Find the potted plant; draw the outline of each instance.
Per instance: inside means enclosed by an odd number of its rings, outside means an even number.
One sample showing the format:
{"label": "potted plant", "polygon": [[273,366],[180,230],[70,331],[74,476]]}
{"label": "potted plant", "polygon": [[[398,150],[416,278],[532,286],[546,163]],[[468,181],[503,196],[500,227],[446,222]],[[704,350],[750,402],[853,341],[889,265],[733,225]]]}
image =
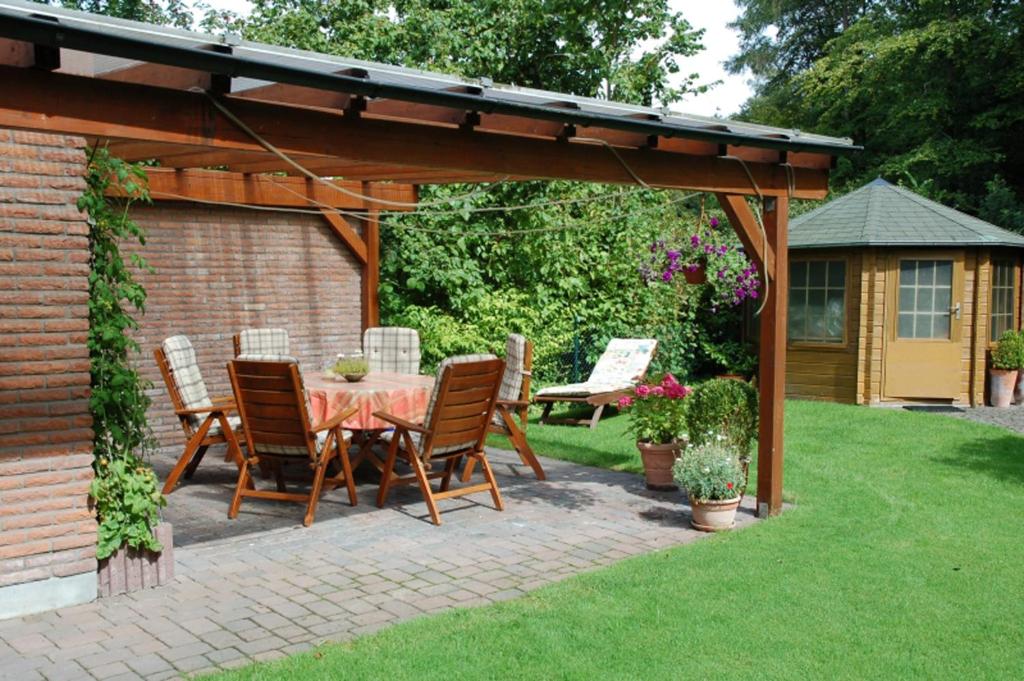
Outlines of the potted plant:
{"label": "potted plant", "polygon": [[628,410],[630,417],[630,430],[636,438],[636,445],[641,454],[648,489],[660,491],[671,491],[677,489],[672,476],[672,467],[685,443],[686,411],[685,398],[693,391],[687,386],[680,384],[672,374],[666,374],[658,383],[642,383],[635,387],[631,396],[624,396],[619,401],[619,409]]}
{"label": "potted plant", "polygon": [[329,371],[336,376],[340,376],[349,382],[357,382],[363,379],[367,374],[369,369],[367,360],[363,358],[362,354],[357,355],[347,356],[343,354],[339,354],[335,363]]}
{"label": "potted plant", "polygon": [[712,442],[723,441],[734,453],[743,471],[743,482],[739,490],[740,497],[744,496],[752,449],[758,433],[758,394],[756,388],[748,382],[717,378],[702,383],[695,388],[688,402],[686,413],[688,438],[691,446],[699,446]]}
{"label": "potted plant", "polygon": [[723,435],[715,439],[687,449],[686,454],[674,463],[673,474],[678,484],[686,490],[692,510],[691,525],[698,530],[712,532],[730,529],[734,526],[736,511],[741,500],[740,488],[743,484],[744,473],[734,448],[730,446]]}
{"label": "potted plant", "polygon": [[1001,335],[996,347],[992,350],[989,373],[989,385],[990,405],[994,407],[1005,408],[1010,406],[1012,400],[1021,362],[1022,348],[1022,340],[1020,334],[1009,329]]}

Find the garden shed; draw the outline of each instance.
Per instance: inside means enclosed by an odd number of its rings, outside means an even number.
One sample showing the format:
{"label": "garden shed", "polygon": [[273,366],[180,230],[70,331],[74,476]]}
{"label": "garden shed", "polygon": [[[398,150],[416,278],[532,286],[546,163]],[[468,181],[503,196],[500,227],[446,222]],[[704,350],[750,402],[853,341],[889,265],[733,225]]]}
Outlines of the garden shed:
{"label": "garden shed", "polygon": [[1020,328],[1021,251],[1024,238],[878,178],[868,185],[796,218],[791,222],[787,396],[862,404],[933,402],[975,406],[984,402],[987,351],[1004,330]]}

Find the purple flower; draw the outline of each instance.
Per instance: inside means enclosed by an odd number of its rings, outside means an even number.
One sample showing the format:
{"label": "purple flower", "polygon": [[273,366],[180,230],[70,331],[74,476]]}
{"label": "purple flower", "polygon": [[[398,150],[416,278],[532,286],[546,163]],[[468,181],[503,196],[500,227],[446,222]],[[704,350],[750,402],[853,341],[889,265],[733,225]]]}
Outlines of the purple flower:
{"label": "purple flower", "polygon": [[671,282],[673,275],[671,271],[665,271],[662,275],[662,280],[666,283]]}
{"label": "purple flower", "polygon": [[680,255],[680,251],[670,250],[666,253],[669,260],[673,262],[679,259]]}
{"label": "purple flower", "polygon": [[695,234],[690,237],[691,246],[695,248],[700,246],[701,242],[699,235]]}
{"label": "purple flower", "polygon": [[706,254],[711,254],[714,252],[714,248],[711,244],[706,244],[704,248],[705,255]]}
{"label": "purple flower", "polygon": [[719,224],[719,220],[715,217],[711,217],[709,221],[709,224],[711,228],[717,228]]}
{"label": "purple flower", "polygon": [[724,279],[727,272],[723,269],[719,269],[721,270],[718,270],[717,275],[719,279]]}

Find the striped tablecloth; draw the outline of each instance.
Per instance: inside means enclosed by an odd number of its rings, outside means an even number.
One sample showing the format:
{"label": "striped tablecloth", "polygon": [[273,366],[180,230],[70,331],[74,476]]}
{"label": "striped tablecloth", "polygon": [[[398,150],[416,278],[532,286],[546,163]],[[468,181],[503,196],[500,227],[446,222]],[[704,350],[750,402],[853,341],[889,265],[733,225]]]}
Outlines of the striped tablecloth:
{"label": "striped tablecloth", "polygon": [[387,428],[391,425],[372,416],[375,411],[384,411],[403,419],[416,423],[421,422],[425,415],[434,381],[433,377],[429,376],[388,373],[370,373],[361,381],[354,383],[328,378],[321,374],[305,377],[305,386],[309,395],[313,421],[316,425],[353,404],[359,408],[355,415],[343,423],[346,428],[354,430],[375,430]]}

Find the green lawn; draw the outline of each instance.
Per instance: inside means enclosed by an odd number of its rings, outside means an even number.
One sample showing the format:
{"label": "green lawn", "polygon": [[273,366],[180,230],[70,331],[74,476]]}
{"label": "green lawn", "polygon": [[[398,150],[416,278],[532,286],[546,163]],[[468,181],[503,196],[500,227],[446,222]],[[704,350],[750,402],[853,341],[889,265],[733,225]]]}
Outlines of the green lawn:
{"label": "green lawn", "polygon": [[[349,644],[321,647],[317,652],[224,675],[223,679],[495,679],[518,678],[610,679],[755,678],[794,679],[849,678],[1020,678],[1024,671],[1024,440],[1007,432],[943,416],[823,404],[787,404],[786,498],[796,506],[779,517],[744,530],[628,561],[542,589],[517,601],[411,621]],[[639,467],[621,417],[603,422],[597,431],[531,426],[530,437],[539,453],[629,470]]]}

